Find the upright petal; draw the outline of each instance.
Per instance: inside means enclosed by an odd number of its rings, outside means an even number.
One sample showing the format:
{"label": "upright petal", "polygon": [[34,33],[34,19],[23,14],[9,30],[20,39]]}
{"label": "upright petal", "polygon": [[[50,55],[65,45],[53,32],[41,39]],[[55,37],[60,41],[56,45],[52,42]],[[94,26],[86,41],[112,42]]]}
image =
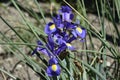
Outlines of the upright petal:
{"label": "upright petal", "polygon": [[66,12],[69,13],[73,10],[68,6],[62,6],[60,10],[60,12],[64,12],[62,13]]}
{"label": "upright petal", "polygon": [[58,62],[57,58],[53,57],[49,60],[49,63],[50,65],[55,64],[59,63]]}
{"label": "upright petal", "polygon": [[71,22],[72,20],[71,19],[71,15],[70,17],[71,13],[64,12],[66,13],[62,13],[62,21],[64,21]]}
{"label": "upright petal", "polygon": [[74,16],[72,13],[72,9],[68,6],[62,6],[60,10],[59,11],[62,15],[62,21],[64,21],[71,22]]}
{"label": "upright petal", "polygon": [[55,16],[57,17],[53,17],[53,20],[55,24],[57,27],[57,28],[61,28],[60,29],[64,27],[64,23],[63,25],[62,20],[60,16],[60,15]]}
{"label": "upright petal", "polygon": [[50,50],[51,51],[52,51],[53,53],[55,44],[52,36],[51,34],[49,35],[48,36],[48,41],[47,46]]}

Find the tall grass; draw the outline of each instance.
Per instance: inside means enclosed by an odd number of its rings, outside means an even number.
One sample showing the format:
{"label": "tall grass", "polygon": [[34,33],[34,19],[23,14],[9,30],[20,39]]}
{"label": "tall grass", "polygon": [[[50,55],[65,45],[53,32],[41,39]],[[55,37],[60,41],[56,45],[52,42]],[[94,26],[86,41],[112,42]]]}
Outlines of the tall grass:
{"label": "tall grass", "polygon": [[[109,0],[91,0],[96,4],[91,4],[95,6],[96,14],[98,18],[98,22],[99,26],[94,26],[88,19],[88,15],[86,5],[84,1],[85,0],[76,0],[76,4],[73,6],[70,5],[72,4],[64,0],[61,2],[68,6],[72,8],[77,17],[76,18],[80,20],[80,24],[87,30],[87,37],[85,41],[81,46],[83,46],[83,48],[75,51],[66,51],[69,53],[65,58],[64,60],[59,59],[59,63],[62,69],[61,74],[60,76],[56,77],[49,77],[46,73],[45,69],[46,70],[48,63],[46,59],[47,58],[42,57],[41,53],[36,54],[39,58],[41,62],[42,63],[40,63],[33,59],[33,56],[30,56],[35,47],[37,47],[36,40],[40,40],[45,46],[45,39],[47,36],[44,32],[44,27],[47,22],[45,15],[44,9],[42,9],[40,4],[35,0],[34,1],[39,11],[40,15],[37,14],[32,8],[28,9],[29,8],[24,8],[19,2],[15,0],[11,0],[11,2],[19,13],[22,19],[22,23],[23,21],[24,27],[20,27],[19,30],[10,24],[4,17],[0,16],[1,19],[11,31],[13,31],[16,36],[16,41],[11,40],[9,37],[7,37],[5,33],[1,31],[0,34],[0,45],[5,45],[8,51],[13,53],[18,59],[28,66],[35,72],[39,75],[40,79],[45,80],[120,80],[120,51],[119,53],[120,35],[119,28],[116,22],[116,18],[115,19],[114,15],[116,16],[116,14],[119,22],[120,20],[120,5],[119,7],[120,2],[119,0],[115,0],[110,2]],[[112,29],[111,32],[115,34],[115,36],[112,34],[110,39],[107,38],[108,35],[106,31],[107,31],[105,20],[107,19],[113,24],[112,28],[115,32],[114,33]],[[32,22],[28,21],[28,20],[25,16],[25,15],[21,9],[23,9],[29,14],[38,22],[40,27]],[[17,79],[12,73],[8,72],[7,72],[1,68],[0,67],[0,71],[6,74],[12,78]],[[98,40],[99,40],[100,43],[97,50],[95,47],[96,45],[94,38]],[[23,46],[25,46],[29,51],[30,52],[25,52]],[[109,60],[113,62],[110,62],[110,66],[106,64],[110,61]],[[55,0],[51,1],[56,3],[56,1]],[[97,27],[100,27],[100,30],[97,29]],[[20,29],[23,32],[19,32]],[[42,19],[44,23],[41,22]],[[111,45],[111,40],[113,41]],[[77,56],[77,55],[81,55],[82,56]],[[30,36],[29,37],[29,38],[26,37]],[[90,45],[87,44],[90,43]]]}

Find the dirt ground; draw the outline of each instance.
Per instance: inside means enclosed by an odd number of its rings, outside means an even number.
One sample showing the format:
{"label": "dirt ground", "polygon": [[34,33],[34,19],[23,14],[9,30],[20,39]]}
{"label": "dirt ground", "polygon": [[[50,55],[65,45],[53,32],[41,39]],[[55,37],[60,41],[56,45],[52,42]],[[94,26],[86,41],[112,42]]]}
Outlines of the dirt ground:
{"label": "dirt ground", "polygon": [[[5,46],[1,45],[0,46],[0,67],[9,72],[12,72],[14,76],[20,78],[22,80],[40,80],[39,76],[36,75],[38,74],[36,74],[27,66],[23,63],[19,61],[16,57],[9,52],[7,52],[2,48]],[[13,26],[19,25],[22,26],[21,18],[19,13],[18,12],[15,8],[16,7],[10,6],[9,7],[6,5],[10,5],[7,3],[2,3],[2,7],[0,7],[0,15],[5,19]],[[90,22],[95,26],[96,26],[97,30],[100,30],[100,24],[99,26],[98,16],[94,15],[95,14],[88,13],[87,15],[89,16],[87,17]],[[113,33],[114,31],[114,30],[112,26],[113,26],[111,22],[109,20],[105,19],[106,26],[105,24],[107,35],[112,36],[115,34],[111,33],[111,29]],[[9,29],[5,23],[0,19],[0,32],[4,32],[8,30]],[[2,72],[0,72],[0,80],[13,80],[7,76],[7,75]],[[96,50],[98,49],[101,44],[101,43],[97,38],[93,37],[93,39],[95,46]],[[34,24],[35,22],[36,21],[25,12],[23,13],[27,14],[25,16],[29,18],[29,20],[33,22]],[[15,34],[14,33],[10,31],[10,32],[7,33],[7,36],[11,36]],[[79,44],[74,44],[79,42],[76,42],[73,44],[77,46],[75,47],[79,49]],[[48,8],[50,7],[46,6],[41,3],[40,4],[44,6],[41,7],[45,7],[44,8],[46,7]],[[31,1],[30,3],[27,4],[29,4],[33,6],[34,6]],[[88,46],[90,46],[89,40],[87,43]],[[118,25],[119,29],[120,32],[120,25]],[[48,18],[48,23],[50,20],[50,18]],[[113,42],[109,41],[111,45],[113,44],[111,43]],[[88,39],[88,35],[87,37],[86,41]],[[37,11],[36,7],[35,10]],[[108,54],[110,54],[109,51]],[[112,62],[112,61],[113,60],[109,61]],[[16,65],[17,65],[16,68],[15,65]],[[119,50],[120,52],[120,47]],[[14,66],[15,68],[14,70]],[[23,4],[24,6],[24,3]]]}

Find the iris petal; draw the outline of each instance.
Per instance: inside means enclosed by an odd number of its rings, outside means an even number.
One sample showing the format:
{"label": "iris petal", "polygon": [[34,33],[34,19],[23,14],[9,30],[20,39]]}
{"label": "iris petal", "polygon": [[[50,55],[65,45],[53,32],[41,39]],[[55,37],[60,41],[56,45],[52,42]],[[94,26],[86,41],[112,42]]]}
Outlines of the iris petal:
{"label": "iris petal", "polygon": [[51,77],[54,76],[56,76],[60,75],[61,69],[59,65],[58,66],[58,62],[57,58],[54,57],[49,60],[49,63],[50,67],[49,65],[46,71],[49,77],[50,75]]}
{"label": "iris petal", "polygon": [[72,33],[77,39],[77,35],[75,29],[74,31],[73,29]]}
{"label": "iris petal", "polygon": [[54,57],[50,59],[49,62],[50,65],[55,64],[59,63],[58,62],[57,58]]}
{"label": "iris petal", "polygon": [[76,32],[80,38],[85,38],[86,36],[86,30],[82,28],[78,28],[78,30],[76,30]]}
{"label": "iris petal", "polygon": [[62,20],[60,16],[60,15],[55,16],[57,17],[53,17],[53,20],[55,24],[57,27],[57,28],[61,28],[60,29],[64,27],[64,23],[63,25]]}
{"label": "iris petal", "polygon": [[69,43],[76,39],[77,39],[74,35],[71,37],[70,38],[67,42]]}
{"label": "iris petal", "polygon": [[51,35],[48,35],[48,42],[47,46],[50,50],[51,51],[53,52],[54,50],[54,41]]}
{"label": "iris petal", "polygon": [[78,34],[82,34],[82,29],[80,27],[76,27],[76,31]]}
{"label": "iris petal", "polygon": [[60,10],[59,11],[62,15],[62,21],[64,21],[71,22],[74,16],[72,13],[72,9],[68,6],[62,6]]}
{"label": "iris petal", "polygon": [[67,48],[65,45],[66,44],[62,44],[57,48],[59,49],[55,50],[55,54],[58,55]]}
{"label": "iris petal", "polygon": [[72,13],[68,13],[64,12],[66,13],[62,13],[62,21],[72,22],[70,21],[72,21],[70,15]]}
{"label": "iris petal", "polygon": [[54,23],[50,22],[46,25],[44,32],[45,31],[46,34],[50,34],[56,31],[56,28]]}
{"label": "iris petal", "polygon": [[74,48],[70,43],[66,43],[66,47],[67,46],[69,50],[74,50]]}
{"label": "iris petal", "polygon": [[62,36],[58,34],[55,34],[53,38],[57,45],[61,45],[63,42]]}
{"label": "iris petal", "polygon": [[83,28],[79,27],[75,27],[72,31],[73,36],[77,38],[78,37],[79,37],[83,39],[86,37],[86,30]]}
{"label": "iris petal", "polygon": [[69,13],[70,12],[73,10],[68,6],[62,6],[60,11],[64,13],[65,12]]}
{"label": "iris petal", "polygon": [[51,76],[56,76],[60,75],[61,71],[60,66],[57,64],[55,64],[57,68],[57,70],[55,71],[52,70],[52,66],[48,66],[47,71],[46,71],[48,75],[48,76],[53,77]]}
{"label": "iris petal", "polygon": [[49,56],[50,56],[50,53],[44,48],[37,47],[37,51],[39,51],[43,53],[44,55]]}

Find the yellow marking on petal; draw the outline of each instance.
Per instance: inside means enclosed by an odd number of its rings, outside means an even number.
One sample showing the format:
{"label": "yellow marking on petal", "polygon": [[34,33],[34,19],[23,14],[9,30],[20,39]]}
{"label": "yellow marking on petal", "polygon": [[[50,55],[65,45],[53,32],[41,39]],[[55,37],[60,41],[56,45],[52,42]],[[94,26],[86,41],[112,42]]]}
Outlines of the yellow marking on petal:
{"label": "yellow marking on petal", "polygon": [[57,65],[55,64],[52,65],[52,70],[55,71],[57,70]]}
{"label": "yellow marking on petal", "polygon": [[56,29],[55,28],[55,24],[53,24],[50,26],[50,30]]}
{"label": "yellow marking on petal", "polygon": [[82,33],[82,29],[79,27],[77,27],[76,30],[80,33]]}
{"label": "yellow marking on petal", "polygon": [[71,47],[71,44],[70,43],[66,43],[67,46]]}

